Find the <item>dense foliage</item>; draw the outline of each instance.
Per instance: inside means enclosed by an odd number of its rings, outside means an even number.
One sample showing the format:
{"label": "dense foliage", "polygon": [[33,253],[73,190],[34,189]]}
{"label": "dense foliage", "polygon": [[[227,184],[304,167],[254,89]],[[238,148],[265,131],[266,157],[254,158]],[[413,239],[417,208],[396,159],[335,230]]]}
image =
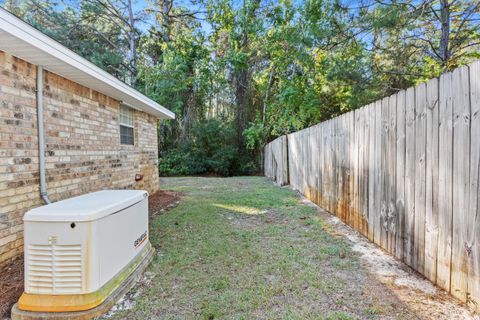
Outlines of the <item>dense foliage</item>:
{"label": "dense foliage", "polygon": [[259,169],[262,146],[274,137],[304,128],[423,81],[480,57],[480,3],[473,0],[365,0],[361,1],[333,0],[158,0],[139,3],[128,0],[3,0],[3,6],[72,49],[175,112],[177,120],[161,122],[159,129],[160,171],[164,174],[209,174],[228,175],[253,173]]}
{"label": "dense foliage", "polygon": [[[236,139],[235,130],[229,125],[214,119],[208,119],[194,124],[191,130],[190,139],[183,144],[174,148],[162,152],[160,160],[160,171],[166,175],[179,175],[192,174],[199,175],[204,174],[229,175],[247,171],[243,164],[238,163],[238,149],[236,145]],[[235,166],[241,166],[240,170]]]}

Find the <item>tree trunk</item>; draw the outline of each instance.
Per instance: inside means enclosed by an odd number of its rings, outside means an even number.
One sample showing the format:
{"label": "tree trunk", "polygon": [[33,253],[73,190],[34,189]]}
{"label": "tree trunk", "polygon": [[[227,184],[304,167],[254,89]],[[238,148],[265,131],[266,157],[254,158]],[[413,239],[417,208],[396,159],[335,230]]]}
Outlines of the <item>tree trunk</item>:
{"label": "tree trunk", "polygon": [[163,38],[164,42],[168,44],[170,42],[171,32],[171,30],[170,11],[173,4],[173,0],[161,0],[160,3],[162,18],[162,28]]}
{"label": "tree trunk", "polygon": [[[246,61],[237,72],[236,76],[234,77],[235,81],[236,114],[235,120],[237,128],[237,139],[239,148],[242,150],[245,144],[243,133],[246,127],[248,119],[247,115],[249,99],[250,79],[250,68],[249,70],[250,61]],[[241,49],[248,57],[249,53],[249,31],[248,24],[255,23],[255,16],[261,0],[252,0],[253,1],[245,14],[245,24],[242,31],[242,38],[240,46]],[[246,1],[250,1],[248,0],[244,0],[244,8],[247,9],[247,5]]]}
{"label": "tree trunk", "polygon": [[246,127],[247,118],[246,116],[248,100],[248,90],[249,86],[248,71],[248,67],[243,67],[238,73],[236,77],[236,88],[235,92],[237,109],[236,107],[236,116],[237,138],[238,144],[241,148],[244,144],[243,133]]}
{"label": "tree trunk", "polygon": [[272,80],[274,71],[274,67],[272,67],[269,75],[269,79],[267,85],[265,96],[263,103],[262,118],[262,125],[265,126],[266,120],[266,111],[269,94],[271,85],[272,85]]}
{"label": "tree trunk", "polygon": [[129,17],[129,27],[130,29],[128,33],[129,35],[129,52],[130,76],[130,86],[134,86],[136,82],[137,70],[137,50],[136,46],[137,40],[135,29],[135,20],[133,11],[133,7],[132,0],[128,0],[127,4],[128,8]]}
{"label": "tree trunk", "polygon": [[448,68],[448,65],[450,57],[449,39],[450,35],[450,5],[448,0],[440,0],[441,8],[440,16],[441,22],[441,34],[439,52],[442,67],[444,70]]}

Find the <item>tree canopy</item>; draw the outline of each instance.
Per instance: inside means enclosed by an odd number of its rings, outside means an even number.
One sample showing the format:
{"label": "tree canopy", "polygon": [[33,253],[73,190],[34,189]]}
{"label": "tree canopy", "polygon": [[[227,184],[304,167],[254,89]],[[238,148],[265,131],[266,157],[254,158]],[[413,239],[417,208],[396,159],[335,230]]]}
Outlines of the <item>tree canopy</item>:
{"label": "tree canopy", "polygon": [[358,1],[336,0],[158,0],[144,2],[131,0],[0,0],[2,6],[81,55],[176,113],[176,120],[159,123],[160,172],[171,174],[199,174],[210,173],[224,175],[256,173],[259,169],[262,147],[268,141],[280,135],[295,131],[336,116],[480,58],[480,2],[473,0],[368,0]]}

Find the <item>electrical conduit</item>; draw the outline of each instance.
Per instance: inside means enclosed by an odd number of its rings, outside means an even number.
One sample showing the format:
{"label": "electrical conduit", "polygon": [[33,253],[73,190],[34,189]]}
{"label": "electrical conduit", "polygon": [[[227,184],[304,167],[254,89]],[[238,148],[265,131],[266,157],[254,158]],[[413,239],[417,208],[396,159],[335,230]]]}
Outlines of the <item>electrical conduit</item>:
{"label": "electrical conduit", "polygon": [[38,65],[37,70],[37,89],[36,93],[37,103],[37,110],[38,132],[39,161],[40,190],[40,194],[43,201],[47,204],[51,203],[48,196],[46,181],[45,156],[45,140],[44,131],[43,108],[43,67]]}

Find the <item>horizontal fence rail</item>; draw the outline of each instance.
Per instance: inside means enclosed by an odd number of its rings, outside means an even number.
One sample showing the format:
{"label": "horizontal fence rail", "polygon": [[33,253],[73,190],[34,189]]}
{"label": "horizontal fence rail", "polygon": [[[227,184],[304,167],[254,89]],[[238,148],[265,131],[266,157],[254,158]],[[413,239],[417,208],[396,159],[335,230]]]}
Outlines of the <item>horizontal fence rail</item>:
{"label": "horizontal fence rail", "polygon": [[480,61],[434,79],[330,120],[274,140],[265,147],[265,175],[282,185],[288,183],[318,205],[330,211],[370,240],[410,266],[443,289],[480,311],[480,204],[479,190],[480,158]]}

